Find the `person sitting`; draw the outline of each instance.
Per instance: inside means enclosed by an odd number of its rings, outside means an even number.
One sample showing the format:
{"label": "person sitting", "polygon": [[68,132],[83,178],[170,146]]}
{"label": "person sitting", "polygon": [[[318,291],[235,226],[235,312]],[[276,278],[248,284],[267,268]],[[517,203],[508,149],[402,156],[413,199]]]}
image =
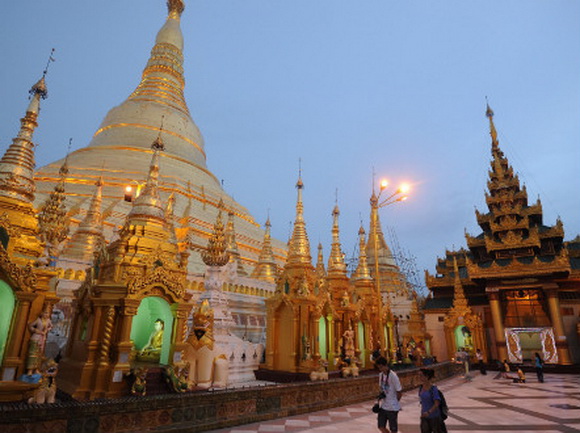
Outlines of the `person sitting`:
{"label": "person sitting", "polygon": [[148,343],[138,352],[137,359],[141,361],[159,362],[160,360],[161,350],[163,341],[164,325],[164,321],[161,319],[157,319],[154,325],[154,329],[149,338]]}
{"label": "person sitting", "polygon": [[526,379],[525,374],[521,368],[521,366],[518,366],[517,373],[517,377],[514,377],[513,379],[513,383],[526,383]]}

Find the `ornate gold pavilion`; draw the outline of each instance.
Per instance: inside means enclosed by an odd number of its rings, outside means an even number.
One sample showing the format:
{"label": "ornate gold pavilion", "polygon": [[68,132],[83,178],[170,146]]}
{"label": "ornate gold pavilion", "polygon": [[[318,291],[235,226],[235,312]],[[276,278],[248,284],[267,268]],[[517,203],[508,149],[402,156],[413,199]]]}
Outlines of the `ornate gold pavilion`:
{"label": "ornate gold pavilion", "polygon": [[470,351],[481,349],[485,357],[519,363],[532,360],[535,352],[539,352],[546,362],[564,364],[580,361],[572,356],[579,350],[576,320],[571,321],[565,316],[574,316],[580,299],[579,268],[579,238],[565,243],[563,223],[558,219],[553,226],[544,225],[541,201],[529,205],[526,187],[521,185],[517,175],[500,148],[493,119],[493,112],[488,106],[486,114],[489,119],[492,157],[486,196],[488,213],[476,212],[477,221],[483,232],[477,236],[466,235],[468,249],[446,252],[445,257],[437,261],[437,275],[426,274],[426,282],[433,295],[426,302],[425,311],[428,330],[436,341],[443,337],[447,347],[439,347],[437,355],[440,359],[451,359],[458,347],[466,346]]}

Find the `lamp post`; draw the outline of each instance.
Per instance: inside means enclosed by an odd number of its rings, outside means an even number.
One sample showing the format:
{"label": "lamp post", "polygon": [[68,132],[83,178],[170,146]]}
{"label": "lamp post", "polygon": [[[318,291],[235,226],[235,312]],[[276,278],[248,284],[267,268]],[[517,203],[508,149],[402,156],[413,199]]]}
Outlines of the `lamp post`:
{"label": "lamp post", "polygon": [[[411,187],[407,184],[403,184],[393,192],[384,198],[381,197],[384,191],[388,188],[389,184],[387,180],[382,180],[380,183],[379,195],[376,195],[373,187],[373,193],[370,200],[371,206],[371,227],[374,243],[373,254],[374,252],[374,267],[376,292],[379,302],[379,318],[383,316],[383,305],[381,289],[381,283],[379,263],[379,230],[378,209],[404,201],[408,198],[407,194]],[[387,325],[388,331],[386,349],[386,353],[388,353],[388,347],[391,346],[391,355],[392,359],[396,359],[396,348],[394,342],[393,322],[389,320],[390,324]],[[381,334],[384,335],[384,330],[381,330]]]}

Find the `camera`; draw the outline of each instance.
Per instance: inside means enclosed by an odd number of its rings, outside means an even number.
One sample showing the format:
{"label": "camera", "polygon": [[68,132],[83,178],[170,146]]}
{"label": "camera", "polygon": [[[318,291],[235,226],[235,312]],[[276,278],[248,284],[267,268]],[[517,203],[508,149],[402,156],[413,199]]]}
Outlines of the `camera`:
{"label": "camera", "polygon": [[385,392],[381,392],[377,397],[377,400],[383,399],[387,397],[386,396]]}

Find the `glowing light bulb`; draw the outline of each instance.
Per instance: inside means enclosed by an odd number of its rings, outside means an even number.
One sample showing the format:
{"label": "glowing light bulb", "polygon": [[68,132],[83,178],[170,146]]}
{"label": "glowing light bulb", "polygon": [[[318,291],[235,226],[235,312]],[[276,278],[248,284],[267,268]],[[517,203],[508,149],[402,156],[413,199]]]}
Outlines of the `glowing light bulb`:
{"label": "glowing light bulb", "polygon": [[388,180],[384,179],[382,181],[381,179],[380,186],[381,190],[383,190],[387,188],[389,184]]}
{"label": "glowing light bulb", "polygon": [[401,183],[400,189],[399,187],[401,193],[405,194],[409,192],[410,188],[410,185],[405,183],[403,183],[402,185]]}
{"label": "glowing light bulb", "polygon": [[125,190],[127,193],[131,193],[132,189],[132,187],[130,186],[126,186]]}

